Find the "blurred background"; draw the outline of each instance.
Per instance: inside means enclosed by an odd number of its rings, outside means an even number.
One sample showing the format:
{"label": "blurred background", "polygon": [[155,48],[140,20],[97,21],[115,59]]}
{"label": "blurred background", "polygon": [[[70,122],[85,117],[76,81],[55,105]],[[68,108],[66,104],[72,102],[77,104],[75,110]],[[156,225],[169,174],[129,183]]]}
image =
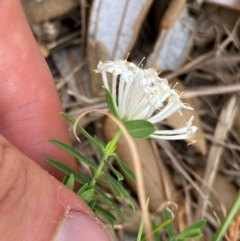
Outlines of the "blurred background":
{"label": "blurred background", "polygon": [[[183,116],[176,113],[168,119],[158,124],[160,129],[177,128],[184,126],[191,116],[194,115],[194,123],[198,128],[195,138],[198,142],[189,146],[185,141],[136,140],[144,172],[143,176],[146,194],[150,197],[149,207],[152,219],[158,224],[161,220],[162,208],[169,205],[169,201],[176,203],[179,208],[173,210],[175,215],[174,228],[177,233],[198,218],[205,217],[209,223],[204,229],[204,240],[210,240],[213,234],[238,194],[240,186],[240,104],[239,100],[240,82],[240,0],[120,0],[21,0],[27,18],[38,45],[50,68],[61,100],[64,111],[75,118],[84,111],[93,108],[107,109],[102,87],[101,76],[93,72],[99,61],[127,59],[137,64],[143,59],[143,68],[155,68],[161,72],[160,77],[165,78],[172,84],[178,83],[176,89],[182,90],[183,101],[194,107],[194,111],[184,111]],[[117,240],[134,240],[142,216],[140,208],[134,213],[122,199],[117,200],[127,220],[119,219],[114,228]],[[113,131],[113,124],[99,113],[91,113],[79,121],[91,134],[96,135],[106,141],[110,139]],[[92,160],[98,162],[99,154],[88,141],[81,137],[82,143],[78,143],[72,133],[72,127],[68,126],[73,145]],[[238,240],[240,212],[231,224],[226,235],[226,240]],[[128,148],[123,141],[116,151],[129,168],[133,167]],[[127,179],[122,184],[129,190],[138,205],[135,185]],[[86,166],[80,166],[83,172],[89,172]],[[162,240],[167,240],[164,231],[161,235]],[[111,197],[111,193],[106,193]]]}

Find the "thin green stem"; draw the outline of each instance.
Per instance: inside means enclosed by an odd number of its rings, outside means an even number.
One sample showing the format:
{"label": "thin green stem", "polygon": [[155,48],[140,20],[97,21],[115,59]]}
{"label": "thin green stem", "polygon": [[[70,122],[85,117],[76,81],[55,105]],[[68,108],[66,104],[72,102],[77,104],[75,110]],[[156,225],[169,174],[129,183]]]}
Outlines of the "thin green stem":
{"label": "thin green stem", "polygon": [[227,229],[234,218],[240,209],[240,193],[239,193],[237,198],[232,206],[229,211],[222,224],[218,229],[214,236],[213,235],[212,241],[217,241],[221,240],[224,234],[225,234]]}
{"label": "thin green stem", "polygon": [[108,142],[108,143],[105,148],[105,153],[101,159],[100,163],[90,183],[90,186],[94,186],[96,184],[96,180],[101,174],[101,173],[106,161],[108,160],[109,156],[113,154],[116,148],[116,145],[118,141],[121,136],[121,131],[118,129],[115,133],[112,140]]}

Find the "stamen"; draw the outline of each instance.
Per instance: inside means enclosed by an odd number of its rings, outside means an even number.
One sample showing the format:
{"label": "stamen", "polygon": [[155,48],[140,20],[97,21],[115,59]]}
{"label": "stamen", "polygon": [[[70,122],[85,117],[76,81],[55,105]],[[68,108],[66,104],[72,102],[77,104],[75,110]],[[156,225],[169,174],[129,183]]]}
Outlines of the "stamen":
{"label": "stamen", "polygon": [[178,82],[176,82],[174,86],[171,88],[174,89],[178,84]]}
{"label": "stamen", "polygon": [[[119,59],[114,61],[108,61],[104,63],[100,61],[95,72],[101,73],[105,87],[109,89],[110,80],[111,80],[111,92],[115,108],[118,113],[118,117],[122,120],[132,120],[141,119],[146,120],[154,124],[167,118],[174,113],[178,111],[181,115],[181,109],[186,109],[193,110],[187,103],[183,103],[180,98],[183,92],[175,89],[178,83],[173,85],[168,83],[167,79],[158,77],[161,72],[162,71],[156,72],[157,66],[156,65],[152,68],[146,69],[142,69],[143,65],[142,63],[145,59],[145,56],[136,67],[136,65],[128,61],[129,53],[128,54],[126,60]],[[157,130],[149,137],[169,140],[187,140],[189,145],[195,143],[194,137],[197,127],[192,125],[192,121],[193,117],[188,121],[185,127],[173,130]],[[109,80],[108,77],[109,72],[112,76]]]}
{"label": "stamen", "polygon": [[181,96],[182,92],[183,91],[178,90],[176,91],[179,96]]}
{"label": "stamen", "polygon": [[144,56],[138,65],[138,67],[141,65],[145,58]]}

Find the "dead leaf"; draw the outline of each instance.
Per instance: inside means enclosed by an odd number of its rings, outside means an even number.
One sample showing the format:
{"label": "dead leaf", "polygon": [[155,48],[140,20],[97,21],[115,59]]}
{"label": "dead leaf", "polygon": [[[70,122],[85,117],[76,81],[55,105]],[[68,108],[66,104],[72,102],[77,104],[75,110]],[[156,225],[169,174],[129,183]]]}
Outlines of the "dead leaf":
{"label": "dead leaf", "polygon": [[[213,138],[221,142],[223,142],[227,137],[229,131],[232,127],[234,122],[237,110],[237,106],[239,105],[240,101],[239,97],[236,95],[232,95],[222,108],[218,121],[217,125],[214,132]],[[215,178],[221,159],[222,154],[224,150],[223,146],[212,143],[207,159],[203,177],[204,182],[208,185],[209,188],[212,188]],[[203,192],[203,196],[199,197],[197,208],[197,217],[201,217],[204,216],[208,205],[209,191],[204,185],[202,188]]]}
{"label": "dead leaf", "polygon": [[236,115],[236,119],[234,124],[234,128],[235,128],[239,136],[240,134],[240,107],[238,106],[237,114]]}
{"label": "dead leaf", "polygon": [[161,19],[160,29],[167,29],[171,28],[179,16],[181,12],[185,6],[186,4],[186,0],[171,0],[169,5],[165,12],[164,13],[162,20]]}
{"label": "dead leaf", "polygon": [[41,1],[25,0],[21,0],[21,2],[27,18],[30,24],[37,23],[39,23],[50,20],[57,17],[61,16],[66,13],[78,6],[78,1],[72,0],[53,0]]}
{"label": "dead leaf", "polygon": [[130,52],[138,36],[139,31],[143,21],[153,1],[151,0],[124,0],[120,1],[104,0],[95,0],[92,5],[91,10],[89,22],[88,42],[95,41],[100,41],[104,43],[108,50],[110,54],[111,59],[120,58],[126,58],[128,53]]}
{"label": "dead leaf", "polygon": [[[164,187],[163,181],[168,183],[168,188],[170,192],[172,200],[170,201],[175,201],[173,194],[176,193],[175,188],[170,175],[168,171],[163,164],[161,168],[161,172],[164,172],[165,176],[164,181],[161,177],[158,169],[158,165],[156,161],[157,161],[153,153],[152,147],[147,139],[134,139],[135,144],[136,144],[141,161],[143,172],[143,176],[146,194],[146,196],[150,198],[149,206],[151,211],[157,210],[166,200],[165,192]],[[133,162],[132,162],[130,149],[126,144],[124,138],[121,138],[118,143],[117,148],[117,152],[120,157],[125,164],[132,170],[134,170]],[[103,126],[103,130],[106,138],[108,141],[111,140],[116,130],[116,126],[108,117]],[[136,192],[136,185],[131,180],[126,177],[126,179],[133,190]]]}
{"label": "dead leaf", "polygon": [[87,51],[88,51],[87,57],[88,55],[88,64],[90,79],[91,88],[92,96],[95,97],[99,96],[102,91],[103,81],[102,82],[102,77],[101,75],[94,72],[93,70],[96,69],[99,62],[100,61],[105,62],[109,60],[110,58],[108,51],[106,47],[103,42],[99,41],[92,41],[88,43]]}
{"label": "dead leaf", "polygon": [[[214,182],[212,186],[212,190],[215,192],[211,194],[209,198],[211,204],[212,204],[210,208],[212,214],[213,210],[221,221],[224,217],[223,211],[226,212],[232,205],[236,198],[238,194],[237,190],[231,182],[223,175],[217,172]],[[201,176],[203,175],[204,169],[202,168],[198,168],[195,172]],[[197,192],[194,192],[195,195],[198,196]],[[200,184],[199,180],[198,182],[197,180],[198,184]],[[223,195],[224,193],[228,195]]]}
{"label": "dead leaf", "polygon": [[[147,67],[151,67],[157,65],[159,69],[164,70],[175,70],[179,68],[184,61],[189,52],[192,44],[191,43],[192,35],[195,28],[195,21],[188,13],[186,5],[185,5],[180,14],[177,18],[175,22],[173,23],[174,18],[170,19],[169,17],[166,21],[163,26],[165,27],[169,27],[174,24],[170,29],[162,29],[155,43],[154,50],[148,58],[146,63]],[[167,16],[172,16],[168,14]]]}
{"label": "dead leaf", "polygon": [[[165,122],[173,128],[179,128],[184,127],[191,117],[192,116],[194,116],[193,123],[193,125],[197,126],[198,128],[197,132],[195,134],[195,140],[197,141],[194,145],[194,147],[198,150],[199,150],[202,155],[206,155],[207,150],[206,143],[201,125],[201,122],[196,108],[194,108],[194,102],[190,99],[183,99],[182,101],[188,104],[195,109],[193,111],[189,110],[181,110],[183,114],[182,116],[178,113],[177,112],[171,115]],[[169,82],[174,85],[177,81],[178,83],[178,84],[176,88],[179,90],[183,90],[184,88],[183,84],[175,79],[175,80]]]}
{"label": "dead leaf", "polygon": [[240,211],[239,211],[234,219],[229,226],[228,231],[229,239],[233,241],[237,241],[238,240],[237,238],[239,234],[240,228]]}
{"label": "dead leaf", "polygon": [[215,4],[216,5],[225,7],[230,8],[234,10],[240,10],[240,4],[239,0],[205,0],[206,4],[207,3]]}

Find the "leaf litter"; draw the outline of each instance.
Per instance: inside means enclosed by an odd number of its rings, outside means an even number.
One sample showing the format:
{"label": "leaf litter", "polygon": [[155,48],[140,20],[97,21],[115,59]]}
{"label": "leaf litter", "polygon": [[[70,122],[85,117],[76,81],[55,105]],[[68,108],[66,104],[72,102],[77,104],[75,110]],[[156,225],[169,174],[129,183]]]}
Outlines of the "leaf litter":
{"label": "leaf litter", "polygon": [[[104,101],[101,80],[91,71],[100,60],[105,61],[120,58],[127,58],[137,64],[145,56],[144,66],[152,67],[157,63],[159,70],[164,70],[159,77],[164,77],[171,81],[178,79],[183,92],[182,96],[186,102],[194,102],[194,114],[199,126],[199,131],[196,135],[197,143],[188,147],[184,141],[177,141],[143,140],[148,144],[143,144],[139,152],[142,165],[149,165],[148,170],[142,177],[146,191],[152,189],[148,195],[153,196],[154,204],[149,203],[152,218],[159,224],[161,217],[161,206],[175,196],[179,197],[175,201],[179,206],[175,220],[174,229],[179,231],[194,221],[197,216],[205,216],[210,224],[206,229],[205,240],[209,240],[219,225],[218,221],[223,215],[232,200],[222,201],[222,195],[229,195],[233,200],[240,186],[240,128],[239,121],[240,111],[239,102],[240,80],[240,23],[239,10],[226,0],[218,1],[199,1],[195,0],[181,1],[182,8],[172,8],[177,1],[172,1],[168,7],[167,1],[162,1],[161,6],[154,1],[144,1],[130,0],[121,2],[121,6],[110,0],[94,1],[81,0],[79,5],[74,3],[65,11],[51,7],[53,13],[45,13],[46,5],[45,1],[42,9],[33,9],[37,12],[35,20],[33,14],[28,19],[37,41],[51,69],[63,106],[64,111],[75,118],[80,114],[91,109],[99,108],[107,111],[107,105]],[[88,113],[80,122],[90,133],[102,136],[111,129],[111,125],[105,123],[105,116],[101,113]],[[72,127],[69,126],[69,132],[72,137],[73,146],[90,159],[97,163],[99,158],[92,144],[85,138],[81,136],[82,144],[78,143],[72,134]],[[184,44],[175,46],[176,50],[169,45],[162,36],[168,36],[173,43],[177,32],[171,30],[177,20],[182,24],[177,30],[188,29],[188,34]],[[124,238],[126,231],[137,232],[138,225],[135,229],[130,229],[128,221],[119,219],[115,228],[117,236]],[[164,128],[175,127],[180,127],[185,120],[179,114],[160,123]],[[229,227],[228,234],[232,240],[237,240],[239,227],[239,214]],[[119,153],[126,165],[132,165],[128,154],[129,150],[123,144]],[[124,184],[137,203],[138,199],[135,193],[136,188],[130,181]],[[135,214],[125,215],[139,224],[142,216],[139,208]],[[22,4],[29,17],[33,7],[29,1],[23,0]],[[129,213],[126,203],[122,200],[118,200],[123,213]],[[171,58],[176,55],[179,59],[178,65],[173,65]],[[175,21],[171,18],[163,17],[169,10]],[[166,54],[163,49],[169,49],[174,52]],[[82,171],[88,173],[87,167],[81,166]],[[165,53],[160,62],[155,60]],[[180,15],[183,8],[187,15]],[[221,191],[213,187],[221,185]],[[169,26],[166,31],[160,26]],[[217,203],[222,207],[218,211]],[[191,25],[187,18],[192,18]],[[222,178],[220,182],[218,178],[220,174]],[[155,56],[154,62],[150,56]],[[211,199],[215,195],[216,200]]]}

